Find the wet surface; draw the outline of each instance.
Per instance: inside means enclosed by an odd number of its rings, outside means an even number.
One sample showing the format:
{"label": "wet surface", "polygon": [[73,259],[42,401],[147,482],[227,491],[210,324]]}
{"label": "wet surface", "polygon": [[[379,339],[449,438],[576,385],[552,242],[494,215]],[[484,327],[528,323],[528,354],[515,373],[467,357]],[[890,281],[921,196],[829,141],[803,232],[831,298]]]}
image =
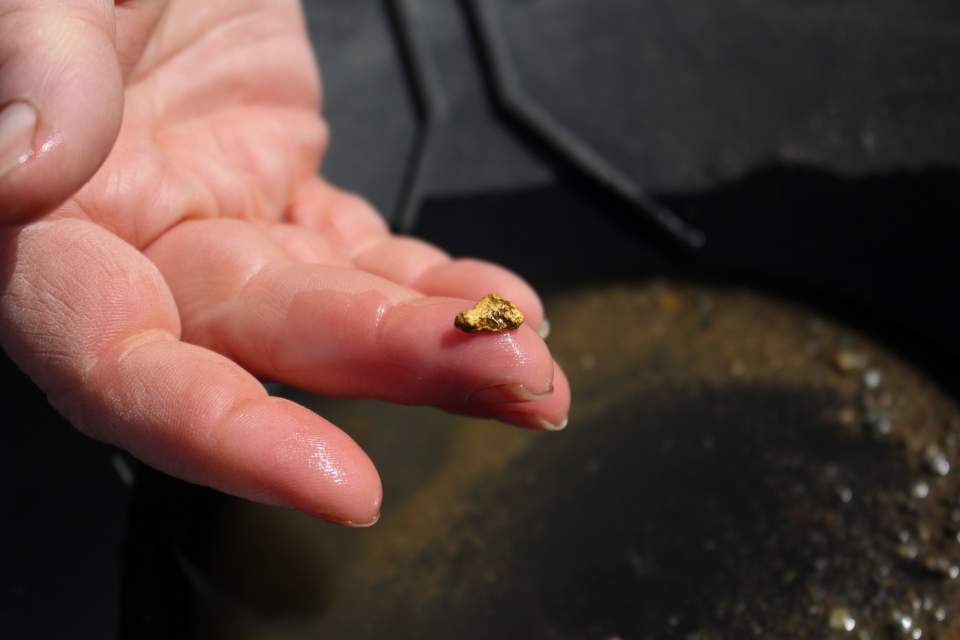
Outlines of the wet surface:
{"label": "wet surface", "polygon": [[[186,635],[205,638],[425,637],[648,638],[850,637],[858,638],[957,637],[960,510],[956,474],[960,420],[957,407],[918,372],[857,334],[805,310],[748,293],[655,283],[583,290],[548,299],[552,348],[570,375],[575,396],[569,428],[560,434],[527,432],[421,409],[303,399],[358,438],[381,469],[386,492],[383,520],[369,531],[345,530],[290,512],[242,503],[193,489],[193,514],[170,552],[184,588],[172,617],[181,617]],[[128,636],[157,600],[138,602],[131,588],[125,617]]]}

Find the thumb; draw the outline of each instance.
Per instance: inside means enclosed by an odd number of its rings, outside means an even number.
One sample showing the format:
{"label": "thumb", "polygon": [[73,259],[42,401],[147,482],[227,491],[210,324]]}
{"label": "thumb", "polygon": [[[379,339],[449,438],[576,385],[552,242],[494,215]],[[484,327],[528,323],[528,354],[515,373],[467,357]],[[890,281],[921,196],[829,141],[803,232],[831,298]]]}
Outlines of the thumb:
{"label": "thumb", "polygon": [[108,155],[118,133],[123,111],[123,82],[115,47],[114,0],[0,0],[0,224],[23,223],[47,213],[62,203],[90,179]]}

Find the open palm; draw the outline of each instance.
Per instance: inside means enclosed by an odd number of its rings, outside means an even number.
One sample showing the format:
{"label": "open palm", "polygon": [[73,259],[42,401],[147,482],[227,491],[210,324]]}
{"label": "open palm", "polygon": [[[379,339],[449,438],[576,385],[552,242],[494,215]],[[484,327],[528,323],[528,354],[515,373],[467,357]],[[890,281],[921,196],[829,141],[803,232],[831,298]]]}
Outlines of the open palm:
{"label": "open palm", "polygon": [[[533,428],[561,428],[571,398],[566,381],[537,332],[544,318],[538,297],[522,280],[500,267],[474,260],[455,260],[427,243],[391,235],[367,203],[328,184],[315,175],[328,136],[319,112],[319,82],[297,2],[285,0],[128,0],[0,0],[0,104],[17,104],[16,121],[30,122],[28,104],[36,111],[28,150],[0,179],[0,207],[8,226],[0,238],[0,330],[4,347],[74,425],[94,437],[122,446],[146,462],[179,477],[248,498],[293,507],[342,523],[371,524],[379,514],[382,487],[372,463],[348,436],[304,407],[267,395],[258,378],[282,381],[326,395],[379,398],[402,403],[428,404]],[[528,324],[508,334],[466,335],[452,327],[454,315],[491,290],[510,298],[526,313]],[[0,158],[21,140],[0,118]]]}

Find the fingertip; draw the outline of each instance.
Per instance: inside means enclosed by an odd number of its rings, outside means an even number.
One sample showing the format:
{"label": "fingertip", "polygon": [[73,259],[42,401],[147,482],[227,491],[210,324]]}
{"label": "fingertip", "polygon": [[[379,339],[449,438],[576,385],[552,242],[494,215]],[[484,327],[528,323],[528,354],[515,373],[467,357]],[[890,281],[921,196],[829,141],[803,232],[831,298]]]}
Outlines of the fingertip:
{"label": "fingertip", "polygon": [[531,402],[486,407],[489,416],[515,426],[544,431],[562,431],[568,426],[571,403],[571,393],[569,382],[562,369],[555,363],[554,380],[554,392],[549,396],[543,399]]}
{"label": "fingertip", "polygon": [[368,528],[373,526],[378,523],[381,517],[381,513],[378,511],[374,517],[368,521],[360,522],[347,521],[338,523],[351,528]]}
{"label": "fingertip", "polygon": [[[267,440],[262,446],[268,457],[265,480],[282,504],[338,524],[356,527],[372,526],[378,520],[382,503],[382,483],[374,464],[361,448],[344,432],[328,421],[295,403],[279,398],[272,398],[270,402],[282,411],[283,417],[277,417],[280,412],[272,411],[262,419],[264,426],[272,422],[267,430]],[[280,430],[270,437],[269,432],[274,429]],[[259,421],[257,417],[246,418]]]}
{"label": "fingertip", "polygon": [[510,425],[528,429],[544,431],[561,431],[568,426],[571,401],[571,393],[569,382],[561,368],[554,363],[553,384],[553,392],[545,397],[528,401],[508,403],[475,403],[451,405],[444,405],[444,409],[450,412],[493,419]]}
{"label": "fingertip", "polygon": [[[464,402],[489,397],[490,390],[511,392],[517,400],[531,400],[549,393],[553,385],[554,369],[549,349],[533,328],[525,324],[515,330],[496,333],[486,332],[466,333],[453,327],[453,319],[459,311],[470,307],[469,302],[438,303],[431,311],[437,315],[436,325],[445,320],[449,327],[440,336],[434,359],[436,369],[443,373],[435,378],[448,382],[461,391],[450,391],[450,397],[460,396]],[[495,393],[504,399],[511,400],[500,393]],[[410,304],[417,307],[417,301]]]}

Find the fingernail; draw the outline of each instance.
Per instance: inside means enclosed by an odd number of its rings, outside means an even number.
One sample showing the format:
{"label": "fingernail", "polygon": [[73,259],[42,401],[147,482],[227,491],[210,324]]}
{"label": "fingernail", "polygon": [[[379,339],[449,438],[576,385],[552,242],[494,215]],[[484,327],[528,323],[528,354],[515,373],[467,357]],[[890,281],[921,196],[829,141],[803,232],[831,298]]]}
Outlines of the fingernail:
{"label": "fingernail", "polygon": [[537,331],[540,337],[545,340],[549,335],[551,330],[551,326],[548,319],[544,318],[541,324],[538,328]]}
{"label": "fingernail", "polygon": [[569,420],[567,415],[559,423],[555,424],[550,422],[543,418],[538,418],[538,422],[543,429],[549,431],[560,431],[566,428]]}
{"label": "fingernail", "polygon": [[534,393],[523,384],[502,384],[481,389],[471,394],[467,399],[467,403],[486,404],[497,404],[519,402],[527,402],[542,399],[553,393],[552,383],[544,393]]}
{"label": "fingernail", "polygon": [[342,524],[348,527],[355,528],[366,528],[370,527],[374,525],[380,520],[381,514],[378,512],[374,518],[368,522],[364,522],[360,523],[352,521],[342,521]]}
{"label": "fingernail", "polygon": [[33,150],[33,141],[37,120],[37,112],[31,105],[22,101],[15,101],[4,106],[0,112],[0,177],[29,159]]}

